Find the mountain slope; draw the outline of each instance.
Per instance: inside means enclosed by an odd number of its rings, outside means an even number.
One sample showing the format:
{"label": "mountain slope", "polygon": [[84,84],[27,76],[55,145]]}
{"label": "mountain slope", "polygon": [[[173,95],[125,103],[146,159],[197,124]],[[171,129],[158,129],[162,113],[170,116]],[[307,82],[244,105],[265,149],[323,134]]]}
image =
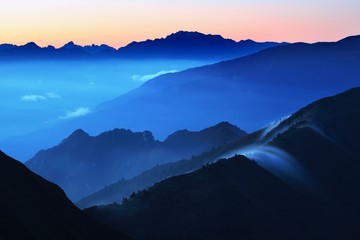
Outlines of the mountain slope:
{"label": "mountain slope", "polygon": [[[82,209],[97,205],[101,205],[121,202],[125,198],[129,197],[133,193],[150,187],[156,183],[170,177],[175,176],[194,171],[217,160],[229,148],[229,144],[226,144],[213,149],[198,156],[194,156],[189,159],[185,159],[178,161],[158,165],[130,179],[122,179],[105,187],[98,191],[82,199],[75,204]],[[245,139],[248,137],[246,136],[240,139]]]}
{"label": "mountain slope", "polygon": [[312,178],[317,184],[317,190],[332,199],[338,204],[342,206],[359,219],[360,213],[360,208],[358,204],[360,200],[360,191],[357,186],[360,184],[360,156],[359,145],[360,128],[358,123],[360,122],[360,88],[355,88],[341,94],[318,101],[304,108],[282,123],[275,131],[285,128],[290,129],[276,136],[270,144],[284,150],[296,158]]}
{"label": "mountain slope", "polygon": [[121,179],[133,177],[150,168],[158,164],[189,158],[193,155],[197,155],[212,148],[228,143],[243,137],[247,133],[228,123],[224,122],[198,132],[192,132],[185,130],[179,131],[169,136],[165,141],[161,142],[155,140],[151,133],[147,131],[134,133],[130,130],[116,129],[101,134],[95,137],[90,136],[82,130],[77,130],[60,144],[50,149],[41,151],[32,158],[26,164],[31,170],[47,179],[60,185],[65,191],[68,197],[74,201],[76,201],[102,188],[106,185],[113,183]]}
{"label": "mountain slope", "polygon": [[4,154],[0,150],[0,190],[1,194],[0,203],[0,239],[86,239],[128,239],[127,237],[94,221],[87,216],[73,205],[66,197],[62,190],[57,186],[47,181],[33,173],[20,163]]}
{"label": "mountain slope", "polygon": [[[343,93],[317,101],[303,108],[289,117],[208,154],[209,159],[224,156],[234,156],[234,154],[245,154],[246,158],[238,155],[228,160],[223,160],[194,172],[167,179],[146,190],[131,195],[130,199],[125,199],[121,205],[117,204],[93,207],[87,210],[93,217],[119,229],[128,229],[127,233],[139,239],[167,239],[172,234],[180,239],[186,237],[190,239],[216,239],[220,237],[230,239],[261,239],[265,238],[276,239],[358,239],[360,235],[358,227],[360,223],[360,188],[360,139],[360,88],[355,88]],[[169,230],[160,233],[152,230],[155,224]],[[143,219],[137,227],[128,226],[138,218]]]}
{"label": "mountain slope", "polygon": [[208,66],[196,68],[177,73],[163,75],[147,82],[141,87],[116,99],[103,104],[91,114],[67,123],[62,127],[66,129],[81,126],[87,131],[96,132],[105,128],[112,128],[119,125],[132,129],[152,129],[155,135],[163,137],[176,130],[183,128],[198,129],[224,120],[235,123],[248,131],[253,131],[276,119],[278,119],[295,111],[306,104],[322,97],[332,95],[360,84],[359,80],[360,70],[356,65],[360,60],[360,35],[334,43],[305,44],[301,43],[272,48],[249,56]]}
{"label": "mountain slope", "polygon": [[147,190],[134,195],[130,199],[124,200],[122,205],[115,204],[90,208],[85,211],[103,222],[125,231],[131,236],[137,239],[275,239],[337,239],[341,237],[356,239],[353,219],[349,217],[324,199],[298,192],[287,185],[260,167],[254,162],[242,156],[237,156],[228,160],[223,160],[192,173],[168,179],[159,183]]}
{"label": "mountain slope", "polygon": [[[257,160],[261,166],[269,170],[289,183],[297,185],[309,185],[309,177],[315,175],[330,176],[335,175],[329,168],[327,173],[321,172],[326,170],[327,165],[324,161],[334,164],[339,164],[337,159],[342,159],[347,163],[342,166],[344,170],[342,179],[354,180],[358,179],[358,171],[360,160],[360,156],[358,140],[360,133],[359,125],[360,119],[360,88],[355,88],[338,95],[317,101],[298,111],[288,118],[274,123],[265,128],[250,134],[232,143],[222,146],[190,160],[157,166],[132,179],[120,181],[105,188],[100,191],[81,200],[76,204],[82,208],[104,203],[118,202],[123,198],[138,190],[144,189],[165,178],[185,173],[196,169],[221,157],[230,157],[236,154],[244,154],[253,159]],[[313,173],[315,167],[310,165],[311,161],[316,162],[317,173]],[[331,182],[330,179],[322,179],[322,183]],[[309,170],[305,168],[304,163],[310,164]],[[326,188],[333,188],[331,185]]]}
{"label": "mountain slope", "polygon": [[358,203],[360,199],[360,191],[357,187],[360,183],[360,157],[359,144],[360,128],[358,124],[360,120],[360,88],[355,88],[337,95],[319,100],[303,108],[269,130],[265,129],[250,135],[259,136],[248,143],[241,141],[232,145],[222,156],[231,156],[235,154],[244,154],[249,158],[256,160],[260,165],[295,188],[304,191],[314,192],[326,198],[335,205],[339,206],[350,215],[359,220],[360,210]]}

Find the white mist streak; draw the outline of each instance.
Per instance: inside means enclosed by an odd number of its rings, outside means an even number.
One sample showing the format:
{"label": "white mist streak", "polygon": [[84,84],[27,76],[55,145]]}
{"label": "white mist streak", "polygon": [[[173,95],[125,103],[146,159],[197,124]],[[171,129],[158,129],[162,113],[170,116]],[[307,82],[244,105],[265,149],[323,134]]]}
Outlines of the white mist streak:
{"label": "white mist streak", "polygon": [[241,148],[228,154],[222,157],[226,158],[230,158],[236,154],[245,156],[250,159],[254,160],[262,167],[281,179],[285,181],[290,184],[294,182],[309,185],[310,179],[305,169],[301,165],[294,157],[282,150],[276,147],[264,145],[253,145]]}

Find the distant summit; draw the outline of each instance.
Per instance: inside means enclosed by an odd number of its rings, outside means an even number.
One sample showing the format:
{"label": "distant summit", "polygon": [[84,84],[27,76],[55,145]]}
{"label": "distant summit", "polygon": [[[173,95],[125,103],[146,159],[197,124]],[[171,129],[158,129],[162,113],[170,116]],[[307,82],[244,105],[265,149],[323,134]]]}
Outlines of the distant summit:
{"label": "distant summit", "polygon": [[287,43],[277,43],[271,42],[259,43],[249,40],[237,42],[230,39],[226,39],[219,35],[206,34],[195,32],[180,31],[163,38],[138,42],[133,42],[126,46],[119,49],[114,48],[104,44],[98,45],[93,44],[91,45],[81,46],[71,41],[58,49],[52,46],[44,47],[40,47],[33,42],[28,43],[22,46],[7,44],[0,45],[0,61],[9,60],[35,60],[39,59],[44,60],[62,60],[85,59],[89,60],[106,59],[143,59],[162,58],[198,60],[202,60],[206,59],[219,61],[244,56],[267,48],[285,44]]}
{"label": "distant summit", "polygon": [[254,53],[267,48],[286,44],[288,43],[280,43],[270,42],[260,43],[253,41],[243,41],[237,42],[230,39],[226,39],[219,35],[205,34],[197,32],[181,31],[171,34],[166,37],[153,40],[148,40],[140,42],[133,42],[126,46],[118,50],[120,56],[124,56],[126,58],[164,58],[197,59],[208,59],[223,60],[235,58]]}
{"label": "distant summit", "polygon": [[27,48],[31,48],[36,49],[41,48],[34,42],[30,42],[26,44],[22,47]]}

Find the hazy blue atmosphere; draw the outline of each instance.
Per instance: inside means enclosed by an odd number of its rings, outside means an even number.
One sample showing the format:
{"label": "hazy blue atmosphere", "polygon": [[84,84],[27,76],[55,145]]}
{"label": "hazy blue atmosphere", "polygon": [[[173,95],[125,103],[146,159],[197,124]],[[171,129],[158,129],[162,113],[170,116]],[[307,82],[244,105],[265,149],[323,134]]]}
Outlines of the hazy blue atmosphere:
{"label": "hazy blue atmosphere", "polygon": [[1,2],[0,14],[0,240],[28,239],[45,240],[284,240],[360,240],[360,232],[360,0],[287,1],[283,0],[251,1],[221,0],[146,1],[92,0],[33,1],[13,0]]}
{"label": "hazy blue atmosphere", "polygon": [[90,113],[94,107],[104,101],[112,99],[132,89],[138,87],[151,78],[163,73],[183,70],[190,67],[199,66],[209,62],[202,61],[169,60],[144,60],[130,61],[114,60],[92,61],[13,61],[0,63],[0,88],[2,92],[0,96],[0,103],[2,123],[0,129],[0,139],[16,135],[28,133],[40,129],[50,127],[61,121]]}

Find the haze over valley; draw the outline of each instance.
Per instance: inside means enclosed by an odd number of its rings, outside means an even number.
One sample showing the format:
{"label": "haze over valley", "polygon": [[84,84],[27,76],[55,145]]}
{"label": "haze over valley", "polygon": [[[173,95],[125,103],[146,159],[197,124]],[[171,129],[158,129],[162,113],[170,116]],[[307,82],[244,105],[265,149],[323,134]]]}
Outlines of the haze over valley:
{"label": "haze over valley", "polygon": [[215,1],[132,1],[94,0],[35,1],[13,0],[2,4],[0,16],[0,124],[0,239],[73,240],[153,240],[261,240],[266,239],[319,240],[360,240],[360,52],[359,3],[351,0],[337,1]]}

